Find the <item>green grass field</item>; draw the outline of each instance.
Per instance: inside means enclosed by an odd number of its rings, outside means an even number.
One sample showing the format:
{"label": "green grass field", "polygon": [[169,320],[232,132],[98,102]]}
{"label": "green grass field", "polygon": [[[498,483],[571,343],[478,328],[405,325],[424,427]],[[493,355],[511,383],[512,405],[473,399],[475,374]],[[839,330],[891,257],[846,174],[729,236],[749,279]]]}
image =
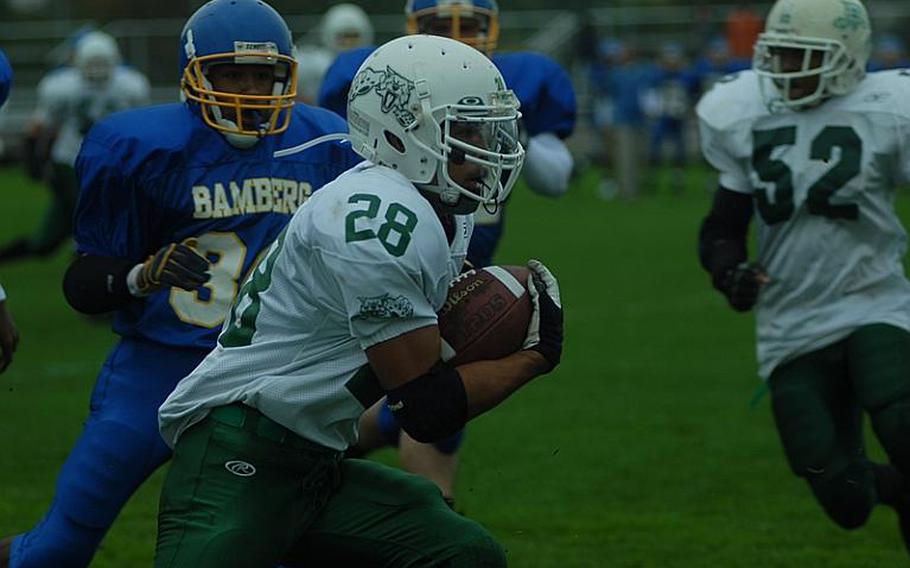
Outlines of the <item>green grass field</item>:
{"label": "green grass field", "polygon": [[[679,197],[660,192],[633,202],[601,202],[595,194],[596,172],[582,176],[569,195],[557,203],[517,190],[499,262],[508,264],[539,256],[559,275],[567,312],[565,361],[555,374],[540,379],[470,426],[464,449],[458,501],[467,514],[485,524],[505,544],[514,567],[881,567],[908,564],[891,510],[877,509],[865,529],[847,534],[826,520],[804,483],[790,474],[774,431],[767,397],[752,409],[749,403],[760,384],[755,372],[752,318],[729,310],[696,262],[695,234],[709,203],[702,171],[692,170],[688,191]],[[13,366],[0,381],[0,535],[26,530],[38,520],[51,500],[56,474],[80,429],[96,373],[114,339],[104,324],[89,321],[70,310],[61,296],[61,277],[71,251],[63,251],[52,259],[0,267],[0,280],[7,289],[23,338]],[[105,540],[93,567],[150,566],[154,547],[156,502],[162,477],[161,470],[132,499]],[[0,240],[4,241],[36,224],[46,199],[44,190],[10,170],[0,172]],[[910,198],[898,200],[905,219],[910,220]]]}

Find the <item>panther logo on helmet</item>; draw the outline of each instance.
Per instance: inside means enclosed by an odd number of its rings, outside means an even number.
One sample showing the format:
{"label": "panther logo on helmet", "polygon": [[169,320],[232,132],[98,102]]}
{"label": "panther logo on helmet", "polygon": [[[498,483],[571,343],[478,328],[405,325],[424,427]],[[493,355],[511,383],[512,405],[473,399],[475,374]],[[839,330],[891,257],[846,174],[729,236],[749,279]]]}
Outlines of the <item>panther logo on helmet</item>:
{"label": "panther logo on helmet", "polygon": [[839,29],[843,29],[858,30],[864,27],[868,27],[868,23],[860,6],[843,1],[844,15],[838,18],[834,22],[834,26]]}
{"label": "panther logo on helmet", "polygon": [[409,107],[414,89],[414,83],[390,67],[380,72],[368,66],[358,73],[350,90],[349,102],[358,97],[374,92],[381,98],[381,110],[385,113],[392,113],[402,127],[407,127],[417,119]]}

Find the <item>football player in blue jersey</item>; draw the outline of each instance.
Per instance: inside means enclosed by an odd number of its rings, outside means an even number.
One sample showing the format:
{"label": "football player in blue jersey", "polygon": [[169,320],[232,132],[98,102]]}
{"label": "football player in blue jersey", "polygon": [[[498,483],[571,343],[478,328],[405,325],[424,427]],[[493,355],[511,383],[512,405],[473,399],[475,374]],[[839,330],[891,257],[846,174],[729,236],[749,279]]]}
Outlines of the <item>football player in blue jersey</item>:
{"label": "football player in blue jersey", "polygon": [[290,31],[279,13],[260,0],[212,0],[198,9],[187,22],[180,37],[183,102],[126,111],[101,120],[86,136],[76,165],[82,186],[74,226],[79,255],[65,274],[64,291],[71,306],[84,313],[115,311],[114,331],[121,336],[103,366],[91,397],[90,412],[82,433],[60,472],[50,510],[32,530],[14,537],[1,566],[87,566],[103,536],[132,492],[171,454],[158,432],[157,409],[174,387],[211,350],[240,283],[310,193],[360,161],[345,142],[346,124],[330,111],[302,105],[294,106],[296,71]]}
{"label": "football player in blue jersey", "polygon": [[[7,306],[7,298],[5,290],[0,284],[0,373],[6,370],[10,363],[19,340],[19,334]],[[4,52],[0,49],[0,108],[5,103],[12,85],[13,75],[12,69]]]}
{"label": "football player in blue jersey", "polygon": [[[525,182],[535,192],[556,198],[567,191],[574,161],[563,140],[573,132],[576,118],[576,105],[574,89],[567,73],[558,63],[542,55],[528,52],[494,53],[499,37],[499,10],[495,0],[408,0],[405,8],[408,32],[444,36],[459,40],[489,55],[521,103],[522,123],[527,151],[523,173]],[[407,470],[426,476],[438,484],[448,500],[453,500],[458,448],[463,433],[434,445],[418,444],[402,432],[387,406],[380,404],[370,409],[360,422],[361,442],[353,453],[362,454],[388,444],[398,444],[402,463]],[[375,48],[363,47],[341,54],[327,72],[320,91],[319,104],[346,117],[348,92],[353,78],[361,64]],[[480,210],[475,215],[476,227],[469,247],[468,260],[474,266],[489,266],[503,233],[504,210],[500,208],[493,211]]]}

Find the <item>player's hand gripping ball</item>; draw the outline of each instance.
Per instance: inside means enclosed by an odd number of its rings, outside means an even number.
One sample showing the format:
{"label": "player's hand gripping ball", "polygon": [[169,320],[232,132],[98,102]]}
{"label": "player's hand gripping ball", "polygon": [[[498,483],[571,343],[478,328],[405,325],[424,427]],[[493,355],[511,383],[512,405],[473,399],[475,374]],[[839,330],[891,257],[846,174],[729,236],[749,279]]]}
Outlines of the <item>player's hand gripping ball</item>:
{"label": "player's hand gripping ball", "polygon": [[538,352],[546,361],[548,365],[547,373],[560,363],[563,346],[563,311],[558,282],[553,273],[538,260],[532,259],[527,264],[531,272],[528,287],[532,304],[532,316],[526,339],[522,346],[524,349]]}

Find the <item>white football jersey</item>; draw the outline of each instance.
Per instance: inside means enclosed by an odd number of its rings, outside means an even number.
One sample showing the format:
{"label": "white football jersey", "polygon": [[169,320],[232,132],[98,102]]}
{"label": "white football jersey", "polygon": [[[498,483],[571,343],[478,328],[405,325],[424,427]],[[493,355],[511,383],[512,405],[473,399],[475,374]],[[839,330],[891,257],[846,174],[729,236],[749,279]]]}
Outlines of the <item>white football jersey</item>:
{"label": "white football jersey", "polygon": [[853,91],[810,110],[769,113],[760,94],[759,78],[752,70],[721,79],[697,104],[702,151],[709,162],[720,171],[720,186],[754,196],[757,225],[757,259],[773,281],[762,290],[756,307],[757,349],[760,376],[767,378],[779,363],[838,341],[863,324],[886,323],[910,330],[910,287],[901,264],[906,248],[906,234],[893,208],[895,188],[910,179],[910,71],[888,71],[869,74]]}
{"label": "white football jersey", "polygon": [[176,388],[159,410],[160,429],[167,443],[174,445],[181,432],[204,417],[212,408],[241,401],[308,440],[339,451],[356,442],[358,416],[383,394],[368,365],[364,349],[419,328],[437,324],[436,314],[446,299],[449,284],[461,270],[473,227],[471,216],[455,216],[454,236],[451,243],[431,205],[406,178],[392,169],[363,162],[318,191],[296,212],[288,226],[241,288],[215,349]]}
{"label": "white football jersey", "polygon": [[143,74],[127,67],[118,66],[105,84],[97,85],[87,81],[79,70],[73,67],[67,67],[49,73],[38,85],[38,102],[32,119],[47,128],[56,129],[57,137],[51,150],[51,158],[55,163],[73,166],[85,134],[93,124],[110,113],[148,104],[150,96],[149,83]]}

